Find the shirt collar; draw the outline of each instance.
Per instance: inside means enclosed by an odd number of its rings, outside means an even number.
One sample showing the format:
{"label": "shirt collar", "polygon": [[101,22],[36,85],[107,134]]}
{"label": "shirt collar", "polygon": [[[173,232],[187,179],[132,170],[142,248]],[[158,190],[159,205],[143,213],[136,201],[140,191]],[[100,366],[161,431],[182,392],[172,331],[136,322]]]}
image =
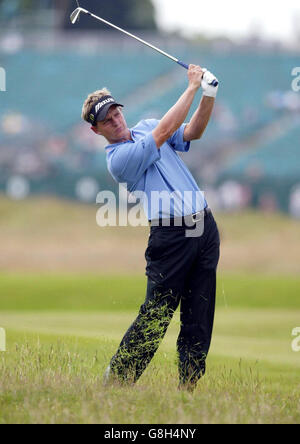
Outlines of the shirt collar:
{"label": "shirt collar", "polygon": [[135,135],[133,130],[129,128],[132,140],[128,140],[123,142],[107,145],[105,148],[106,152],[109,152],[116,147],[123,144],[127,143],[131,143],[135,142]]}

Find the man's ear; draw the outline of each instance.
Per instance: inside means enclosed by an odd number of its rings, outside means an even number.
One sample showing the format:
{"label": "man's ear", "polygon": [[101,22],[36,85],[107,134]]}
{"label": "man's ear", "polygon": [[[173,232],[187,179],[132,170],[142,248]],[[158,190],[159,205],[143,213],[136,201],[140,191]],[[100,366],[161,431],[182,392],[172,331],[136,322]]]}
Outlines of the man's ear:
{"label": "man's ear", "polygon": [[97,127],[91,126],[91,130],[97,135],[101,135],[101,133],[99,133]]}

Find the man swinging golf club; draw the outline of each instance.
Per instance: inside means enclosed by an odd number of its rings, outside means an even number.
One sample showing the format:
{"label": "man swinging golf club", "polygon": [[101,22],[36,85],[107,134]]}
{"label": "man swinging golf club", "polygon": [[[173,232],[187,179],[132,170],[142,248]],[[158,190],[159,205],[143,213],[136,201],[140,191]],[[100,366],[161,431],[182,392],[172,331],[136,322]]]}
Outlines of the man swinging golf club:
{"label": "man swinging golf club", "polygon": [[[190,172],[176,152],[188,152],[192,140],[200,139],[205,130],[211,116],[218,88],[216,78],[210,72],[195,65],[190,65],[187,72],[188,86],[180,98],[160,121],[152,119],[140,121],[132,130],[128,128],[120,104],[112,97],[106,88],[89,95],[84,104],[82,114],[83,119],[92,125],[92,130],[98,135],[104,136],[109,144],[106,148],[108,169],[114,179],[120,183],[126,183],[130,192],[141,191],[148,197],[146,210],[151,227],[148,247],[145,254],[146,260],[147,289],[145,302],[140,308],[139,314],[123,338],[105,373],[104,382],[133,383],[137,381],[153,357],[165,333],[175,311],[180,304],[181,327],[177,343],[179,366],[179,388],[193,390],[198,380],[205,372],[205,364],[210,345],[214,318],[216,286],[216,271],[219,258],[219,249],[220,241],[217,225],[204,197]],[[163,193],[170,196],[189,196],[181,201],[173,199],[168,209],[150,198],[153,192]],[[199,105],[189,123],[184,123],[197,92],[202,85],[203,96]],[[196,236],[186,234],[196,229],[200,220],[204,227]]]}

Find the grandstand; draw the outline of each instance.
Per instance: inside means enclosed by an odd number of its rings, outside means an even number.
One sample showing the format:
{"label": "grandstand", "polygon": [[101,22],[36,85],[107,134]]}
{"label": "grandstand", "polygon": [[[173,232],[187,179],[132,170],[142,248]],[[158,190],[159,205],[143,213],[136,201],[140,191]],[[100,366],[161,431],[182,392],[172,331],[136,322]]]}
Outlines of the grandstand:
{"label": "grandstand", "polygon": [[[101,46],[100,50],[84,50],[78,38],[77,45],[67,49],[62,46],[55,50],[47,46],[36,48],[30,46],[11,52],[0,51],[0,65],[5,67],[7,74],[7,92],[1,93],[0,120],[0,186],[2,191],[9,191],[11,195],[20,198],[30,193],[49,193],[93,202],[98,189],[115,189],[115,185],[107,172],[103,141],[92,134],[86,124],[80,121],[82,103],[88,93],[106,85],[125,106],[124,112],[130,127],[142,118],[160,118],[176,100],[186,85],[185,72],[162,57],[138,46],[135,50],[132,42],[127,44]],[[251,198],[246,202],[252,205],[261,205],[260,192],[264,194],[266,189],[260,184],[267,183],[269,191],[281,196],[276,202],[276,208],[288,211],[291,190],[300,182],[300,172],[297,159],[299,148],[299,136],[300,94],[293,93],[295,98],[278,107],[271,98],[291,91],[291,69],[299,64],[298,56],[290,53],[242,51],[238,49],[224,51],[185,45],[174,52],[186,62],[199,63],[208,67],[217,74],[221,82],[221,87],[213,118],[205,135],[184,158],[204,190],[208,187],[216,192],[223,182],[234,181],[251,189]],[[216,205],[226,209],[226,202],[218,201]]]}
{"label": "grandstand", "polygon": [[219,177],[218,182],[222,183],[229,180],[241,185],[251,186],[251,196],[250,203],[255,206],[257,205],[264,206],[272,205],[276,209],[289,210],[293,193],[293,189],[300,184],[300,165],[299,158],[300,136],[300,118],[294,121],[295,126],[282,136],[271,142],[266,142],[254,150],[249,151],[236,156],[228,166],[224,168]]}

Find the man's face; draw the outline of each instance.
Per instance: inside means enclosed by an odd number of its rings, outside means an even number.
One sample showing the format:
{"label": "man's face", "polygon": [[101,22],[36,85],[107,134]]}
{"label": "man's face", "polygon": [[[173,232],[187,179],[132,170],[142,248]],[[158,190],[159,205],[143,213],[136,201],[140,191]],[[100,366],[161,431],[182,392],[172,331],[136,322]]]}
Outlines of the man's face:
{"label": "man's face", "polygon": [[128,128],[124,117],[122,112],[118,106],[112,106],[109,110],[105,120],[101,121],[102,122],[97,122],[97,133],[103,136],[107,139],[110,144],[122,142],[130,139],[130,132]]}

